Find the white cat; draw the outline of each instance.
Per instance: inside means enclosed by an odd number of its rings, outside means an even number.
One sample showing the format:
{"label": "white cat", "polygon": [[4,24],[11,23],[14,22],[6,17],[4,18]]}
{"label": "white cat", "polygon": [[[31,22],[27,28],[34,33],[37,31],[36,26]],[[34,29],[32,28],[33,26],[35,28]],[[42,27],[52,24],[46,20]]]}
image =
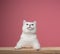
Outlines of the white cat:
{"label": "white cat", "polygon": [[37,38],[36,31],[36,21],[32,22],[27,22],[25,19],[23,22],[22,33],[20,39],[15,47],[16,49],[21,48],[28,45],[32,46],[33,48],[39,50],[40,49],[40,45]]}

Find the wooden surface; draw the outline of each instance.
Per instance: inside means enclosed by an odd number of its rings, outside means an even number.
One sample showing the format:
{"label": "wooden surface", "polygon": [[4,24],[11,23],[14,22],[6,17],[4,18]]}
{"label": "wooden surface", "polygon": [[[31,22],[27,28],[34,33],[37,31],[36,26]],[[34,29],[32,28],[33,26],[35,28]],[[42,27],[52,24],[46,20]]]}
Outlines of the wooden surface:
{"label": "wooden surface", "polygon": [[38,51],[31,48],[28,48],[16,49],[13,47],[0,47],[0,54],[60,54],[60,47],[44,47],[42,48]]}

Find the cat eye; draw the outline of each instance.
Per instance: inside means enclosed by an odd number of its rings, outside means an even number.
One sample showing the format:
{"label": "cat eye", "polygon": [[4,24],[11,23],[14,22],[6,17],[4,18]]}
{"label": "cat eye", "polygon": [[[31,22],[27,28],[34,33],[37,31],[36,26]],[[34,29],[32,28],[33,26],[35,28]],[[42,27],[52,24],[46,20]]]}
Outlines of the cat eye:
{"label": "cat eye", "polygon": [[26,25],[28,25],[27,23]]}
{"label": "cat eye", "polygon": [[33,26],[35,24],[30,24]]}

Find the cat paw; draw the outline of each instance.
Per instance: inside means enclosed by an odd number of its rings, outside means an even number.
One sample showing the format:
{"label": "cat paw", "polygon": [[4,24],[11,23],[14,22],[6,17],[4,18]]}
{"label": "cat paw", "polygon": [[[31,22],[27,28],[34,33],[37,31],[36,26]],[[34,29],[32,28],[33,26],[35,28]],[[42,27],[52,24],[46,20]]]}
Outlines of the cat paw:
{"label": "cat paw", "polygon": [[22,48],[16,47],[14,47],[15,50],[20,49]]}

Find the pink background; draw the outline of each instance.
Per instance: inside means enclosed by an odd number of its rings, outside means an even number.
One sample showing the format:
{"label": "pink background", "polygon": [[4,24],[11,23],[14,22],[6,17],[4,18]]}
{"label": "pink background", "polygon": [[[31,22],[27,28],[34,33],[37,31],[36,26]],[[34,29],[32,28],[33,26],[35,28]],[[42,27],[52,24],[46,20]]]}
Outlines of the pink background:
{"label": "pink background", "polygon": [[27,21],[32,21],[36,20],[37,22],[37,36],[39,40],[40,44],[41,42],[41,47],[48,47],[53,46],[51,47],[56,46],[60,46],[60,0],[0,0],[1,10],[0,14],[1,12],[1,18],[0,16],[1,21],[0,22],[1,22],[0,29],[1,27],[0,34],[1,32],[0,37],[0,46],[15,46],[19,38],[22,31],[21,27],[22,29],[22,23],[25,18]]}

